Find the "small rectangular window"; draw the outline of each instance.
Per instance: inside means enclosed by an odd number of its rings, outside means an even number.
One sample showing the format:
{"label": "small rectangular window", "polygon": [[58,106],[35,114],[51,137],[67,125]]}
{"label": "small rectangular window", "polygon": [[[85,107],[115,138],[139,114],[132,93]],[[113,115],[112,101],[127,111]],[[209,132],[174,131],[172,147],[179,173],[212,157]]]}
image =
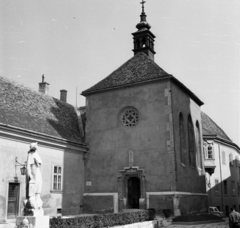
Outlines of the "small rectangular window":
{"label": "small rectangular window", "polygon": [[213,149],[212,145],[208,145],[208,149],[207,147],[208,151],[208,159],[213,159],[214,158]]}
{"label": "small rectangular window", "polygon": [[62,215],[62,209],[61,208],[57,208],[57,213],[58,215]]}
{"label": "small rectangular window", "polygon": [[62,191],[62,181],[63,183],[62,178],[63,178],[62,171],[62,167],[61,165],[57,165],[53,164],[52,169],[52,191],[56,191],[57,192]]}

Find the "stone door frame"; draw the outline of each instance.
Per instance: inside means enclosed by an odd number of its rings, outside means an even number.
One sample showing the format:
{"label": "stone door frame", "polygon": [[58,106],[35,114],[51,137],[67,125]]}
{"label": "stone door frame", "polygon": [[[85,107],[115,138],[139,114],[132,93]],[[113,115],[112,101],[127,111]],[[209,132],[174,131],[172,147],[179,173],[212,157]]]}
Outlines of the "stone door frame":
{"label": "stone door frame", "polygon": [[124,167],[124,169],[123,170],[119,170],[120,176],[118,176],[118,192],[119,206],[119,210],[120,212],[127,208],[127,199],[128,183],[128,179],[131,177],[138,177],[140,181],[140,194],[139,205],[139,209],[146,209],[146,177],[143,169],[139,169],[138,165],[133,167]]}
{"label": "stone door frame", "polygon": [[21,193],[22,183],[23,181],[17,177],[12,178],[8,179],[6,181],[6,193],[5,206],[6,204],[4,219],[5,223],[7,221],[13,221],[16,219],[9,219],[7,218],[8,212],[8,205],[9,191],[9,187],[10,183],[14,183],[19,184],[19,193],[18,197],[19,197],[18,201],[17,210],[18,208],[17,213],[18,211],[17,216],[20,215],[21,211],[20,209],[21,207],[21,203],[22,191]]}

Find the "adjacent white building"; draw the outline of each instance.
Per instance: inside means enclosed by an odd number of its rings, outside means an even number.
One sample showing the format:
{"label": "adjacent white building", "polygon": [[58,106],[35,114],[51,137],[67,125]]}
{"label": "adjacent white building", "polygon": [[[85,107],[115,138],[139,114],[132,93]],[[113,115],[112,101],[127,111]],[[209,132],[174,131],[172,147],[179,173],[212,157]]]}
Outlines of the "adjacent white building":
{"label": "adjacent white building", "polygon": [[206,174],[206,185],[209,201],[209,206],[216,206],[219,210],[223,211],[227,216],[229,212],[231,207],[235,207],[237,211],[240,211],[240,162],[239,164],[240,148],[236,144],[232,142],[223,130],[209,117],[204,113],[202,113],[203,139],[204,162]]}

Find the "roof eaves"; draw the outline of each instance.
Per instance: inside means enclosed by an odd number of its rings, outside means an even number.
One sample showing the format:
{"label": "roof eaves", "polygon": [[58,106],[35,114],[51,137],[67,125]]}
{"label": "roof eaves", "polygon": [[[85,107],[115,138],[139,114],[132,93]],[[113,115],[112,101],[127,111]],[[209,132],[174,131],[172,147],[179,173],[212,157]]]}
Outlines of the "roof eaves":
{"label": "roof eaves", "polygon": [[43,137],[48,137],[46,138],[50,139],[63,142],[68,143],[74,144],[80,146],[87,148],[88,148],[88,145],[84,143],[74,141],[66,139],[59,137],[54,136],[43,133],[38,132],[26,129],[20,128],[21,127],[16,127],[11,125],[0,123],[0,128],[4,129],[8,129],[7,128],[15,131],[29,134],[36,135]]}
{"label": "roof eaves", "polygon": [[224,144],[229,145],[230,145],[236,148],[240,151],[240,147],[238,145],[231,141],[218,136],[219,135],[213,134],[205,135],[207,134],[203,135],[203,138],[209,139],[224,143]]}

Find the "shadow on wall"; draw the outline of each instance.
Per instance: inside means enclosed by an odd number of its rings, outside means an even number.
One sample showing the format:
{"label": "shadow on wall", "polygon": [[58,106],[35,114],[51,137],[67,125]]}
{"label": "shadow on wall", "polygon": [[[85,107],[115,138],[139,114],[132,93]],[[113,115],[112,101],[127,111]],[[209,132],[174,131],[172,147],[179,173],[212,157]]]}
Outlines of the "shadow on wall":
{"label": "shadow on wall", "polygon": [[62,215],[74,215],[81,214],[82,212],[82,200],[84,189],[84,165],[83,154],[65,150],[64,154],[63,175],[63,185],[62,206]]}
{"label": "shadow on wall", "polygon": [[[213,206],[218,208],[220,211],[224,212],[225,215],[228,216],[230,211],[231,207],[234,207],[239,213],[240,209],[240,165],[239,160],[235,159],[236,160],[232,160],[232,162],[226,163],[226,166],[228,166],[230,171],[230,175],[227,179],[220,180],[213,176],[215,175],[210,176],[211,182],[213,183],[214,181],[214,185],[215,186],[211,187],[211,183],[209,183],[209,175],[207,175],[206,181],[208,198],[209,200],[209,206]],[[220,178],[222,178],[221,176],[220,174]],[[215,178],[214,180],[212,179]]]}

